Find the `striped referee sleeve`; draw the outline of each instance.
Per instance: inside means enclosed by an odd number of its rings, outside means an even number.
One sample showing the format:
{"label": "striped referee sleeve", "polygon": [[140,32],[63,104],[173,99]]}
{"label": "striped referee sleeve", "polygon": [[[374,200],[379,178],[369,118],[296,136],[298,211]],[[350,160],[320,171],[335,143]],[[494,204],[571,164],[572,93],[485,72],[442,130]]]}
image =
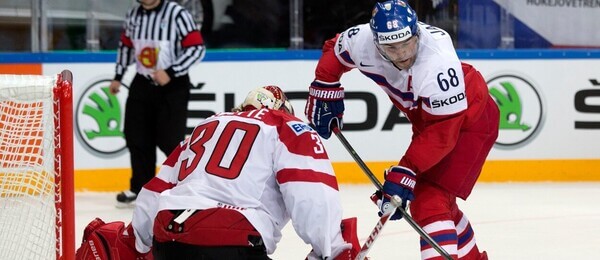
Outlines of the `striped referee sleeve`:
{"label": "striped referee sleeve", "polygon": [[203,39],[190,13],[186,10],[182,8],[175,20],[177,25],[178,38],[181,38],[180,45],[182,51],[177,57],[172,67],[174,76],[181,76],[187,74],[190,67],[204,57],[205,51],[203,43]]}
{"label": "striped referee sleeve", "polygon": [[120,81],[122,80],[122,78],[126,71],[127,67],[135,61],[134,54],[133,43],[129,35],[126,34],[128,24],[133,14],[136,9],[134,8],[127,13],[120,38],[117,55],[117,59],[114,79]]}

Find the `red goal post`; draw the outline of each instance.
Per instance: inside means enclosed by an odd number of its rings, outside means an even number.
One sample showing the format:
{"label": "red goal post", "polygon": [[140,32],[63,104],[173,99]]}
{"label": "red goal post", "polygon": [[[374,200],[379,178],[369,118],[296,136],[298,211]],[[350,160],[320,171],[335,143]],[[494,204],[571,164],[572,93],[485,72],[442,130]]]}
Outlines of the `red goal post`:
{"label": "red goal post", "polygon": [[54,76],[28,75],[0,75],[0,259],[74,259],[75,245],[73,136],[72,74],[68,69]]}

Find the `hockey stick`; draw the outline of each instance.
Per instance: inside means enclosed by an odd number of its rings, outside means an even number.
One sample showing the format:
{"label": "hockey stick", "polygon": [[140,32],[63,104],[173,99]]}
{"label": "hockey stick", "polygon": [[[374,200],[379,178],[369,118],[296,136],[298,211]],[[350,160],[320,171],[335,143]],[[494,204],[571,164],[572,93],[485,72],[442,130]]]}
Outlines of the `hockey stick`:
{"label": "hockey stick", "polygon": [[401,204],[402,200],[395,194],[390,200],[392,207],[386,212],[382,215],[366,241],[361,248],[360,252],[356,256],[355,260],[364,260],[375,241],[381,232],[384,226],[395,211]]}
{"label": "hockey stick", "polygon": [[[340,130],[337,126],[333,126],[332,130],[337,137],[346,149],[371,181],[380,191],[383,189],[383,186],[367,166],[343,135]],[[442,256],[448,260],[452,260],[452,257],[419,226],[414,220],[406,211],[403,207],[397,207],[403,217],[409,224],[421,237],[424,240]]]}

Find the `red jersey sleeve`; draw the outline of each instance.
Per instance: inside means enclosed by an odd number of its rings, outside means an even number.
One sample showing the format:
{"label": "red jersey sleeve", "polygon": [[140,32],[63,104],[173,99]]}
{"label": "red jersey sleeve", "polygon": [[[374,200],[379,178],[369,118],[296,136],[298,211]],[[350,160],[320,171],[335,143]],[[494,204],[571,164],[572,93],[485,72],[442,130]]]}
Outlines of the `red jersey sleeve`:
{"label": "red jersey sleeve", "polygon": [[335,54],[334,48],[339,36],[341,36],[338,33],[336,36],[326,41],[322,49],[322,55],[318,62],[315,72],[315,80],[326,82],[338,82],[343,74],[351,69],[351,68],[344,66],[338,59]]}

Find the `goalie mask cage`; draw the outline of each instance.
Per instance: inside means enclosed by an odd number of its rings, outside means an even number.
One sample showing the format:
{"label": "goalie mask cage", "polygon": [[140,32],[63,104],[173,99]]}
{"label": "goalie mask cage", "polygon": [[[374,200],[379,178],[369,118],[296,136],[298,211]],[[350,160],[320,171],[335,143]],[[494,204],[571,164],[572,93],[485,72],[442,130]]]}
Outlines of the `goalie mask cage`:
{"label": "goalie mask cage", "polygon": [[72,90],[72,73],[66,70],[55,76],[23,75],[0,75],[0,259],[74,259],[75,249],[74,216],[73,157]]}

